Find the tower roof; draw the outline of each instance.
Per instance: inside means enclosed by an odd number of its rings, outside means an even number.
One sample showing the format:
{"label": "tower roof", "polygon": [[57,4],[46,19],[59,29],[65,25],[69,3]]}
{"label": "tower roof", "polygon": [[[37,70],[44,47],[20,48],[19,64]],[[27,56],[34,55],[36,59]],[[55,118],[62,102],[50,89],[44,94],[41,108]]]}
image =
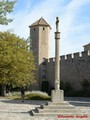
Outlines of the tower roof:
{"label": "tower roof", "polygon": [[29,26],[29,27],[38,26],[49,26],[51,30],[51,27],[50,26],[41,16],[41,18]]}
{"label": "tower roof", "polygon": [[90,47],[90,43],[83,46],[84,47]]}

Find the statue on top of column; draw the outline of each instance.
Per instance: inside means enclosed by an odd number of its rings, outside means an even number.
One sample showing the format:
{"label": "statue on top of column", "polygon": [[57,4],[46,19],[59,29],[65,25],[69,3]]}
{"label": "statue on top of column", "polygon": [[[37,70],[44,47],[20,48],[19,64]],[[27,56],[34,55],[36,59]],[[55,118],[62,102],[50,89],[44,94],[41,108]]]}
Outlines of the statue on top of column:
{"label": "statue on top of column", "polygon": [[59,19],[60,18],[56,17],[56,32],[60,31],[59,30]]}

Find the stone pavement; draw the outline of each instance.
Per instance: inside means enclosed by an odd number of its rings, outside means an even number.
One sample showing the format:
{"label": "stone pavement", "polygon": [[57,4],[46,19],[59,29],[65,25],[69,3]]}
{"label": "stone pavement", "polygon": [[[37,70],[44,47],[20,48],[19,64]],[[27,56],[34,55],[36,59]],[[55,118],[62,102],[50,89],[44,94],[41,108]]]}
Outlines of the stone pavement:
{"label": "stone pavement", "polygon": [[[76,106],[79,109],[83,111],[84,111],[84,112],[87,116],[83,118],[75,118],[77,116],[74,116],[74,118],[65,118],[61,117],[62,118],[58,118],[58,116],[54,117],[37,117],[39,118],[30,115],[30,109],[34,109],[34,108],[39,106],[41,104],[45,104],[46,101],[33,101],[27,100],[22,103],[20,100],[11,100],[4,98],[0,98],[0,120],[90,120],[90,98],[72,98],[68,97],[70,98],[65,98],[65,100],[70,102],[71,104]],[[80,116],[82,117],[84,115]]]}

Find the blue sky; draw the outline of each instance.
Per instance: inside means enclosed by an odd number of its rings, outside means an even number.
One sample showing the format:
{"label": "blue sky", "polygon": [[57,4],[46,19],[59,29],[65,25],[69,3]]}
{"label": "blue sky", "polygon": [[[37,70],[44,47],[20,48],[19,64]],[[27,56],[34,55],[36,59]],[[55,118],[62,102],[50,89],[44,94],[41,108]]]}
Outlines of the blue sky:
{"label": "blue sky", "polygon": [[55,24],[56,16],[58,16],[60,20],[60,24],[59,29],[61,33],[60,46],[60,51],[61,55],[73,53],[80,51],[79,52],[83,51],[83,45],[90,43],[90,0],[17,0],[17,2],[15,5],[14,12],[7,16],[14,18],[14,21],[7,26],[1,25],[0,26],[0,31],[4,31],[10,29],[8,30],[13,30],[14,33],[21,37],[28,38],[29,34],[29,28],[28,26],[37,20],[41,17],[43,17],[50,25],[52,29],[51,31],[50,38],[50,57],[55,56],[55,39],[54,41]]}

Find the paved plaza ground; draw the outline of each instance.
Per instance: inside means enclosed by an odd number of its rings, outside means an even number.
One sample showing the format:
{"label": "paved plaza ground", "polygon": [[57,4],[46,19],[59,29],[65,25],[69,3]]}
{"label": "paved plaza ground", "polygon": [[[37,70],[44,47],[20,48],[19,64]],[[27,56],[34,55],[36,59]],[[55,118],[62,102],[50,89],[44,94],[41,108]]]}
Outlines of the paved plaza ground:
{"label": "paved plaza ground", "polygon": [[41,104],[45,104],[46,101],[37,101],[39,100],[35,101],[25,100],[23,103],[19,100],[11,100],[4,98],[0,97],[0,120],[90,120],[90,98],[73,98],[69,97],[65,98],[65,101],[69,101],[72,105],[75,105],[78,109],[82,110],[86,115],[87,113],[87,118],[72,118],[74,119],[68,118],[70,119],[66,118],[58,118],[58,116],[54,117],[35,117],[30,115],[30,109],[34,109],[34,108],[39,106]]}

